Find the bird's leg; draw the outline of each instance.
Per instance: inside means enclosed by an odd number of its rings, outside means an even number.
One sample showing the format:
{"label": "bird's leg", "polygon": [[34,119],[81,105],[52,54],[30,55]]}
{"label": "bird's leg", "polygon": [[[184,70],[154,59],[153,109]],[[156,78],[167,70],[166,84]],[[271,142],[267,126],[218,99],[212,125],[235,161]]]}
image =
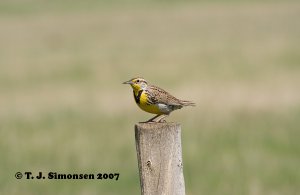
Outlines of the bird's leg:
{"label": "bird's leg", "polygon": [[145,122],[157,122],[155,119],[161,116],[160,114],[157,115]]}
{"label": "bird's leg", "polygon": [[162,120],[168,116],[170,115],[162,114],[164,115],[160,115],[160,117],[155,121],[158,122],[166,122],[166,120]]}
{"label": "bird's leg", "polygon": [[163,114],[161,115],[157,115],[146,122],[155,122],[159,123],[161,122],[165,122],[167,121],[163,120],[164,118],[168,116],[168,115]]}
{"label": "bird's leg", "polygon": [[152,118],[145,122],[159,122],[157,123],[162,122],[167,122],[164,120],[162,120],[166,117],[170,115],[167,114],[160,114],[156,115],[156,116]]}

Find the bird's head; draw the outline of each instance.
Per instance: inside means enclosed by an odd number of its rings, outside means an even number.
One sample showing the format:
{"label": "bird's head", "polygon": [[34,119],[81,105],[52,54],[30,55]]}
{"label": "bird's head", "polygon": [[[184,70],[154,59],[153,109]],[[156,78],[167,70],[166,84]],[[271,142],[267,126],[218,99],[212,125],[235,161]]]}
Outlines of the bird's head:
{"label": "bird's head", "polygon": [[140,77],[135,78],[131,79],[128,81],[122,83],[125,84],[130,84],[134,91],[145,90],[147,87],[147,81],[144,79]]}

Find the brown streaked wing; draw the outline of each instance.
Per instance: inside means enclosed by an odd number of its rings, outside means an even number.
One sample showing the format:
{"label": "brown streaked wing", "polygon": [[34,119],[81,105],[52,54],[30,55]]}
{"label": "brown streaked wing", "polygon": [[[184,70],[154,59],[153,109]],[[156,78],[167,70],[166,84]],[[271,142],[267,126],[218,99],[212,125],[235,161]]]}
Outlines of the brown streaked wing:
{"label": "brown streaked wing", "polygon": [[150,101],[155,104],[157,103],[161,103],[171,105],[181,105],[180,100],[176,98],[164,90],[156,86],[151,85],[147,87],[148,92],[149,96],[148,96]]}

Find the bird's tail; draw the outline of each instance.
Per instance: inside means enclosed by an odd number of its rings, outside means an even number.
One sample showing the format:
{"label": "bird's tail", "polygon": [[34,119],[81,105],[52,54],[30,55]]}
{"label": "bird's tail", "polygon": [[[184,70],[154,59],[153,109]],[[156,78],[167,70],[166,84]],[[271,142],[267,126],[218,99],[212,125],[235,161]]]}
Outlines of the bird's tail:
{"label": "bird's tail", "polygon": [[194,102],[185,100],[181,100],[182,107],[183,106],[196,106],[196,104]]}

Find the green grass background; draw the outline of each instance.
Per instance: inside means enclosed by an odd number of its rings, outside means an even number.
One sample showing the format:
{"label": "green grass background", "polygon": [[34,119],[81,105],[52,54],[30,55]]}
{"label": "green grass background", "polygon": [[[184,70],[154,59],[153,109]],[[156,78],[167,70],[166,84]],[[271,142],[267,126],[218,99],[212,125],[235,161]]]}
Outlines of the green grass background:
{"label": "green grass background", "polygon": [[[22,0],[1,0],[0,6],[0,194],[22,195],[55,194],[140,194],[133,126],[135,122],[148,120],[152,115],[140,111],[134,102],[130,88],[120,83],[138,75],[145,77],[149,82],[161,86],[179,98],[196,101],[197,107],[183,109],[172,114],[167,120],[182,123],[183,160],[186,191],[188,195],[204,194],[295,195],[300,193],[300,10],[300,3],[296,1],[170,1],[140,1],[134,0],[120,1]],[[16,180],[13,175],[18,171],[76,173],[120,172],[119,181],[88,181]]]}

